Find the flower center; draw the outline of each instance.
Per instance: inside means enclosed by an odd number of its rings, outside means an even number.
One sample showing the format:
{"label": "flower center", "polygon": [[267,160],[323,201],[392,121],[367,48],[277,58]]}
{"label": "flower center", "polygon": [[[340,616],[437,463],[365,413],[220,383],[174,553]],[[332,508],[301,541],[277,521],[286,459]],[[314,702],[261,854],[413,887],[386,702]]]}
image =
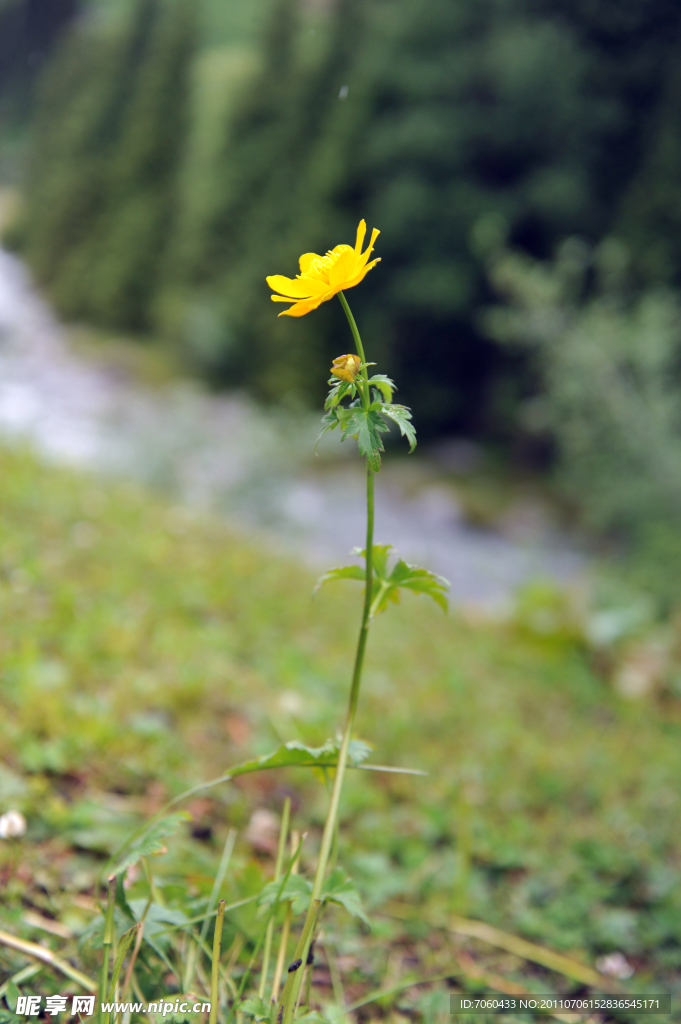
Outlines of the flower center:
{"label": "flower center", "polygon": [[326,283],[329,283],[329,272],[331,268],[337,261],[342,253],[328,251],[326,255],[311,262],[310,266],[302,277],[310,277],[322,280]]}

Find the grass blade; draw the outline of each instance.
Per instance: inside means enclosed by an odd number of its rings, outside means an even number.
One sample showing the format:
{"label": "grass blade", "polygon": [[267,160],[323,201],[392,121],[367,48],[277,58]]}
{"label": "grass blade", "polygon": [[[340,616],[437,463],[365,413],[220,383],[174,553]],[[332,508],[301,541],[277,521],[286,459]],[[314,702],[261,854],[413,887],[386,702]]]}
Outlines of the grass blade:
{"label": "grass blade", "polygon": [[221,900],[218,905],[214,936],[212,962],[211,981],[211,1006],[209,1018],[209,1024],[216,1024],[217,1019],[219,992],[219,972],[222,934],[224,921],[225,901]]}
{"label": "grass blade", "polygon": [[0,930],[0,943],[27,956],[41,961],[51,966],[76,982],[85,990],[91,992],[96,992],[98,988],[97,983],[86,976],[56,955],[50,950],[37,944],[19,938]]}
{"label": "grass blade", "polygon": [[591,968],[571,958],[544,948],[519,937],[496,928],[481,921],[454,916],[449,923],[450,930],[456,934],[477,938],[499,948],[554,971],[581,983],[602,989],[612,988],[612,981]]}

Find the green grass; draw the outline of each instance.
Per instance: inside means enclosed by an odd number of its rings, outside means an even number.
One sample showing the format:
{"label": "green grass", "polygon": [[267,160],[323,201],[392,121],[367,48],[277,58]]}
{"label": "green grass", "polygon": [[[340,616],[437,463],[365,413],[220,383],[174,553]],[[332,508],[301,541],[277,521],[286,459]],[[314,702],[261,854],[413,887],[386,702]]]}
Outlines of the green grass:
{"label": "green grass", "polygon": [[[170,505],[149,493],[41,465],[26,453],[2,451],[0,455],[0,813],[14,806],[25,812],[30,827],[24,840],[0,843],[1,927],[36,941],[45,935],[23,919],[27,909],[59,920],[77,936],[94,916],[87,908],[99,867],[132,827],[172,796],[290,738],[319,745],[341,725],[360,604],[356,584],[335,583],[313,599],[311,572],[262,549],[255,539]],[[678,991],[681,962],[681,704],[623,700],[592,670],[587,649],[565,629],[541,636],[518,618],[503,624],[442,612],[422,600],[409,599],[377,620],[372,633],[357,733],[374,746],[372,761],[426,769],[427,778],[352,771],[342,805],[341,859],[362,892],[374,926],[370,934],[336,916],[334,929],[350,997],[416,965],[422,973],[447,971],[461,947],[446,931],[450,912],[463,913],[591,962],[600,954],[620,949],[637,969],[630,988]],[[254,892],[271,876],[272,859],[253,847],[246,830],[254,808],[280,811],[285,794],[293,795],[294,828],[309,830],[302,866],[309,870],[325,811],[326,792],[311,773],[292,769],[248,776],[189,801],[191,820],[152,864],[165,905],[200,914],[229,827],[240,829],[224,895],[229,900]],[[465,948],[487,966],[544,991],[558,979],[471,940]],[[257,923],[253,910],[247,908],[227,916],[225,948],[242,931],[249,942]],[[0,981],[28,961],[0,946]],[[65,983],[46,974],[34,990],[65,991]],[[79,963],[94,972],[95,954],[87,941]],[[128,892],[129,899],[147,895],[140,877]],[[54,949],[76,951],[67,939],[49,938]]]}

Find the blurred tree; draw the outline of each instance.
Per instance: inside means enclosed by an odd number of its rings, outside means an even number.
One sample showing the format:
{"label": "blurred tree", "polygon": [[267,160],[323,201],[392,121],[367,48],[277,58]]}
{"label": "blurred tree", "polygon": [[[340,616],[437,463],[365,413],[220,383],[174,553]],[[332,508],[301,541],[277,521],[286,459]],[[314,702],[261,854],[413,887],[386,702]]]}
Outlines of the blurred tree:
{"label": "blurred tree", "polygon": [[[489,295],[471,240],[477,233],[496,229],[536,257],[548,257],[561,236],[578,232],[595,242],[612,228],[628,190],[654,159],[647,132],[653,116],[674,124],[672,99],[660,100],[666,71],[677,49],[681,11],[669,0],[349,0],[301,5],[300,0],[217,3],[213,0],[107,0],[119,13],[115,28],[79,25],[45,81],[21,245],[64,313],[136,329],[150,328],[176,340],[194,364],[223,382],[246,384],[266,397],[282,387],[309,398],[324,377],[329,358],[348,347],[341,319],[324,307],[295,325],[274,315],[263,280],[267,272],[294,273],[301,248],[323,251],[341,240],[351,241],[360,216],[383,229],[378,248],[384,263],[351,298],[364,327],[378,342],[383,368],[406,381],[403,397],[432,431],[506,429],[514,392],[524,388],[522,357],[512,357],[477,331],[474,311]],[[252,11],[270,18],[261,36],[251,23]],[[666,180],[673,183],[677,156],[670,154]],[[640,231],[657,231],[652,217]]]}
{"label": "blurred tree", "polygon": [[649,146],[640,171],[634,180],[623,204],[621,217],[617,226],[619,234],[629,243],[634,257],[634,266],[640,278],[647,284],[658,282],[681,285],[681,69],[675,55],[670,64],[667,85],[650,137]]}
{"label": "blurred tree", "polygon": [[49,282],[52,296],[66,316],[88,318],[114,326],[143,330],[149,326],[151,305],[164,251],[177,209],[178,161],[188,132],[188,81],[195,44],[195,21],[192,0],[141,0],[116,11],[103,30],[96,19],[82,19],[43,82],[41,107],[36,125],[36,143],[28,189],[30,199],[22,227],[28,256],[41,280]]}
{"label": "blurred tree", "polygon": [[611,95],[620,99],[616,117],[610,119],[609,144],[601,147],[594,167],[593,185],[606,212],[613,210],[612,194],[622,198],[606,220],[605,227],[615,231],[630,247],[635,272],[640,284],[681,283],[681,207],[678,184],[681,177],[681,76],[678,59],[681,36],[681,9],[675,0],[534,0],[536,10],[546,12],[553,10],[572,25],[582,44],[599,56],[591,62],[590,89],[597,96]]}
{"label": "blurred tree", "polygon": [[26,114],[35,77],[62,31],[78,11],[78,0],[0,0],[0,94],[4,116],[18,118]]}
{"label": "blurred tree", "polygon": [[659,286],[632,293],[630,255],[622,241],[607,237],[593,251],[580,239],[570,238],[559,247],[554,261],[537,261],[518,251],[497,246],[488,255],[490,282],[506,302],[486,309],[480,320],[485,330],[499,342],[532,350],[537,375],[535,391],[519,407],[519,419],[527,435],[551,440],[556,452],[553,476],[567,503],[592,530],[622,543],[631,555],[638,581],[660,601],[664,610],[678,606],[678,580],[681,563],[679,524],[681,517],[681,389],[678,358],[681,347],[681,306],[678,294]]}
{"label": "blurred tree", "polygon": [[78,0],[0,0],[0,184],[15,184],[20,177],[27,140],[26,126],[32,109],[35,82],[63,32],[78,11]]}

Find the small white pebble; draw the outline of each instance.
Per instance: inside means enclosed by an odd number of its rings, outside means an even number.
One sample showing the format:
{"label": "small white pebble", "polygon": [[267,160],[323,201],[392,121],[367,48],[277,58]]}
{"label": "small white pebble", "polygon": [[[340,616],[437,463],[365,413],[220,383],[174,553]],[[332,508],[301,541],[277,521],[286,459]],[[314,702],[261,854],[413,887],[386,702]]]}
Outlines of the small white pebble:
{"label": "small white pebble", "polygon": [[276,851],[279,826],[279,819],[273,812],[265,808],[259,808],[254,811],[244,836],[254,849],[261,852],[272,854]]}
{"label": "small white pebble", "polygon": [[621,952],[613,952],[599,958],[596,962],[596,966],[599,972],[621,980],[625,980],[631,977],[634,973],[634,969]]}
{"label": "small white pebble", "polygon": [[15,810],[11,810],[0,816],[0,839],[18,838],[22,836],[26,833],[27,823],[24,815],[20,812]]}

